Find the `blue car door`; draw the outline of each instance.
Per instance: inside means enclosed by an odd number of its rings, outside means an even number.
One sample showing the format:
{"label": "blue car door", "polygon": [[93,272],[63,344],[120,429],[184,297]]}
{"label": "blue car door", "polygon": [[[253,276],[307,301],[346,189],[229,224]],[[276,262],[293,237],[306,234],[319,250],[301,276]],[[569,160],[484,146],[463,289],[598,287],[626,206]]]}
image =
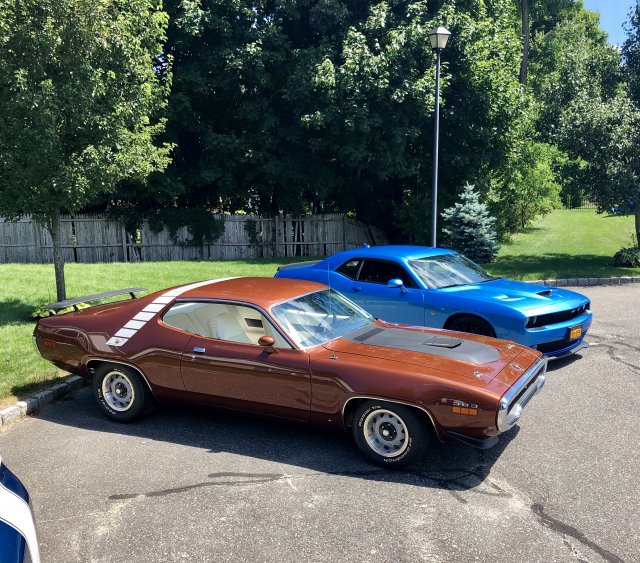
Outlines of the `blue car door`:
{"label": "blue car door", "polygon": [[[345,274],[345,282],[343,288],[336,288],[357,303],[374,316],[386,321],[419,325],[424,326],[424,311],[422,291],[403,265],[388,260],[374,259],[358,260],[357,271],[353,260],[341,266],[337,271]],[[387,283],[393,279],[402,279],[404,287],[388,287]]]}

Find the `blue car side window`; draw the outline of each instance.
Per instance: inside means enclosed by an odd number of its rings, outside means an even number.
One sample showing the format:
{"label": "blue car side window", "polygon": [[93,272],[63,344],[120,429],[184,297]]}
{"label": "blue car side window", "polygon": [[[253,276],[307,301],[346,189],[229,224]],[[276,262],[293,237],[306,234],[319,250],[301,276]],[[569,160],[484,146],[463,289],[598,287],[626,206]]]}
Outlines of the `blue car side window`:
{"label": "blue car side window", "polygon": [[417,286],[413,279],[401,265],[385,260],[372,260],[366,259],[363,265],[358,276],[358,280],[369,283],[382,284],[386,285],[391,279],[401,279],[407,288],[416,288]]}
{"label": "blue car side window", "polygon": [[360,267],[362,263],[362,259],[350,259],[337,268],[336,271],[353,280],[357,279],[358,274]]}

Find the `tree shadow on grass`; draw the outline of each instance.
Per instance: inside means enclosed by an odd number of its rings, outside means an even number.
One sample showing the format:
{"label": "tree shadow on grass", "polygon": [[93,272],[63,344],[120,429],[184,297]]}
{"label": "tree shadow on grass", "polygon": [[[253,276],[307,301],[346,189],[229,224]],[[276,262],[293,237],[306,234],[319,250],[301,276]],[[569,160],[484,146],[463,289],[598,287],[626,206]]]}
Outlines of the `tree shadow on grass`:
{"label": "tree shadow on grass", "polygon": [[500,257],[493,263],[486,266],[494,275],[508,278],[519,279],[528,278],[547,279],[591,277],[627,276],[640,274],[640,269],[626,268],[617,268],[611,265],[611,257],[588,254],[573,255],[564,253],[549,253],[541,255],[516,255]]}
{"label": "tree shadow on grass", "polygon": [[35,324],[36,320],[31,317],[34,310],[32,305],[16,299],[0,301],[0,326],[2,326],[17,322],[32,322]]}
{"label": "tree shadow on grass", "polygon": [[15,385],[11,387],[11,393],[20,401],[32,396],[42,390],[47,389],[58,383],[63,383],[64,378],[68,377],[69,373],[60,372],[60,375],[52,375],[37,381],[24,383],[19,385]]}

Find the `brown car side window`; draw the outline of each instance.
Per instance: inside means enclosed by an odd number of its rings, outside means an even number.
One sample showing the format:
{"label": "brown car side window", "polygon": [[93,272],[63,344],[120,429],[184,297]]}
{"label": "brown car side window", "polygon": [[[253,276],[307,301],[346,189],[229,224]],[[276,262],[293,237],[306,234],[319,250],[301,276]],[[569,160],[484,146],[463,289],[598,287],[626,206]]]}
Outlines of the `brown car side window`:
{"label": "brown car side window", "polygon": [[366,259],[363,264],[358,276],[358,280],[369,283],[382,284],[386,285],[390,279],[401,279],[407,288],[417,288],[417,284],[405,269],[400,265],[396,263],[384,260],[380,260]]}
{"label": "brown car side window", "polygon": [[251,307],[227,303],[201,302],[180,302],[173,305],[164,315],[162,320],[166,324],[203,337],[232,342],[257,345],[260,337],[266,335],[275,337],[275,347],[286,348],[292,347],[266,317],[259,311]]}

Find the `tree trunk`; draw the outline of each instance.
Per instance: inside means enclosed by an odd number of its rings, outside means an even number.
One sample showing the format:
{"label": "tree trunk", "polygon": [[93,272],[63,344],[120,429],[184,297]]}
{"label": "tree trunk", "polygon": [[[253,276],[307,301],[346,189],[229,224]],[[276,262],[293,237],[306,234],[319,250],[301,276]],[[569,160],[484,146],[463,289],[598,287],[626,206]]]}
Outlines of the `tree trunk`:
{"label": "tree trunk", "polygon": [[53,248],[53,256],[57,296],[57,300],[61,301],[66,299],[66,291],[64,273],[64,258],[61,243],[61,228],[60,211],[56,210],[49,219],[47,228],[52,238]]}
{"label": "tree trunk", "polygon": [[530,44],[529,13],[529,0],[521,0],[522,4],[521,14],[522,12],[522,23],[523,45],[522,58],[520,72],[520,85],[526,86],[527,82],[528,64],[528,60]]}
{"label": "tree trunk", "polygon": [[636,241],[635,239],[636,246],[640,247],[640,202],[636,201],[635,214],[635,227]]}

